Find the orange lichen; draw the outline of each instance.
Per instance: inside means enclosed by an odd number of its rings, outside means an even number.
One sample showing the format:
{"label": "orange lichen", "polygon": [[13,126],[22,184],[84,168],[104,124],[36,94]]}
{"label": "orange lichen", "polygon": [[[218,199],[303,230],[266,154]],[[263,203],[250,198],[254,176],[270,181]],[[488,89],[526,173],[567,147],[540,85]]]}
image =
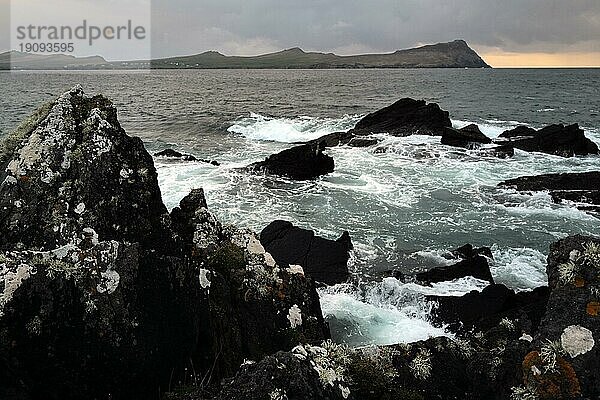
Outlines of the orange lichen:
{"label": "orange lichen", "polygon": [[576,277],[574,283],[577,288],[583,288],[585,285],[585,280],[581,277]]}
{"label": "orange lichen", "polygon": [[524,359],[522,364],[524,376],[524,382],[526,386],[531,386],[535,387],[537,396],[542,400],[551,400],[575,398],[580,395],[580,385],[576,374],[572,366],[567,361],[560,357],[557,357],[555,371],[547,371],[546,366],[538,351],[531,351]]}
{"label": "orange lichen", "polygon": [[596,301],[591,301],[593,302],[588,303],[586,309],[587,314],[591,316],[598,316],[600,309],[600,303]]}

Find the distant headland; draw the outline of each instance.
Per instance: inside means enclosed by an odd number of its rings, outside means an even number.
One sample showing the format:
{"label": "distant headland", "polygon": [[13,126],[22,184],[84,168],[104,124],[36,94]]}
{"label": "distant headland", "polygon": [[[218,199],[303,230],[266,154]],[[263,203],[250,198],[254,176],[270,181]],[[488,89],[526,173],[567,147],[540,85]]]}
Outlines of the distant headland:
{"label": "distant headland", "polygon": [[293,48],[274,53],[255,56],[227,56],[214,51],[193,55],[151,60],[119,61],[111,62],[99,56],[81,58],[63,54],[41,55],[13,51],[0,54],[0,70],[40,70],[44,69],[61,70],[99,70],[122,69],[287,69],[336,69],[383,68],[491,68],[464,40],[456,40],[451,42],[429,45],[383,54],[371,54],[340,56],[332,53],[306,52],[299,48]]}

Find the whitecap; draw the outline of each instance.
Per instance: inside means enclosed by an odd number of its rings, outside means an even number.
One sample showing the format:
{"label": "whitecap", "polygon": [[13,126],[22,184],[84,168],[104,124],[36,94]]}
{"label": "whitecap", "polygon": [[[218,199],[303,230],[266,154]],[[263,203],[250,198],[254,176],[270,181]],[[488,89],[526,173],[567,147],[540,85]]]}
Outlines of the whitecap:
{"label": "whitecap", "polygon": [[340,118],[319,118],[307,116],[303,116],[292,118],[282,118],[270,117],[255,113],[251,113],[250,116],[241,118],[228,128],[228,132],[242,135],[249,139],[281,142],[290,143],[312,140],[333,132],[347,131],[355,126],[362,116],[358,115],[345,115]]}

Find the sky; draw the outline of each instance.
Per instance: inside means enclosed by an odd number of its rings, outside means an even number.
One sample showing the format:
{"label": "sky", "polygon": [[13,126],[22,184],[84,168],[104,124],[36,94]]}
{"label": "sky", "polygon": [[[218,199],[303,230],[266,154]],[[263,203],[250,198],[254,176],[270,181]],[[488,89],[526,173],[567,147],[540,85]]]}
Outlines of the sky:
{"label": "sky", "polygon": [[[600,66],[600,0],[369,0],[151,0],[40,0],[13,0],[29,19],[45,19],[51,13],[72,9],[69,3],[85,4],[84,9],[94,9],[91,17],[99,24],[117,24],[128,18],[151,26],[151,51],[154,58],[192,54],[213,50],[230,55],[255,55],[298,46],[307,51],[332,52],[343,55],[393,51],[425,44],[464,39],[492,66]],[[101,49],[106,59],[133,58],[145,50],[133,49],[126,46],[106,46],[79,50],[83,52]],[[0,35],[0,50],[12,47],[6,35]],[[8,4],[8,0],[0,0],[0,6]]]}

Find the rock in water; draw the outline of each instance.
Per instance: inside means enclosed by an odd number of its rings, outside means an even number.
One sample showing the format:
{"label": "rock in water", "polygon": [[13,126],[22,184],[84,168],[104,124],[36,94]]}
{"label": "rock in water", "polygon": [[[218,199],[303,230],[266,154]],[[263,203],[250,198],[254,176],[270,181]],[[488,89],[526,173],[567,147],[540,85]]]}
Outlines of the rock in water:
{"label": "rock in water", "polygon": [[501,182],[500,186],[514,187],[518,191],[549,191],[554,202],[559,203],[564,200],[575,202],[580,209],[587,211],[593,211],[600,212],[600,172],[586,172],[582,173],[573,173],[551,174],[521,177]]}
{"label": "rock in water", "polygon": [[195,347],[197,324],[196,282],[193,271],[183,259],[180,249],[174,245],[168,225],[168,215],[161,199],[155,168],[140,139],[128,137],[119,124],[115,107],[103,96],[86,97],[79,86],[61,96],[3,143],[0,197],[0,305],[0,396],[4,388],[17,386],[16,393],[26,393],[34,399],[117,398],[145,398],[155,396],[160,385],[167,385],[170,374],[180,369]]}
{"label": "rock in water", "polygon": [[448,281],[469,276],[490,282],[491,284],[495,284],[486,258],[479,255],[474,256],[463,260],[453,265],[442,267],[434,268],[428,271],[417,274],[417,279],[424,282],[432,283]]}
{"label": "rock in water", "polygon": [[313,231],[293,226],[290,222],[277,220],[271,223],[260,234],[261,243],[280,265],[295,266],[300,266],[304,272],[318,281],[331,285],[346,281],[349,275],[348,267],[349,255],[352,245],[350,235],[346,232],[336,241],[326,239],[316,236]]}
{"label": "rock in water", "polygon": [[458,130],[448,127],[444,129],[441,141],[442,144],[457,147],[464,147],[466,148],[473,147],[479,144],[488,144],[492,143],[492,140],[483,134],[480,130],[477,125],[472,124]]}
{"label": "rock in water", "polygon": [[[566,157],[570,157],[580,155],[599,154],[598,146],[592,141],[586,137],[584,131],[576,124],[567,126],[561,125],[551,125],[533,133],[532,130],[524,128],[517,128],[516,130],[504,132],[502,137],[510,139],[496,142],[503,145],[509,145],[518,149],[530,152],[541,152]],[[527,134],[527,137],[518,137],[523,133]]]}
{"label": "rock in water", "polygon": [[265,161],[254,163],[246,168],[251,171],[265,172],[270,174],[284,176],[296,180],[310,180],[334,171],[334,162],[333,158],[323,153],[324,146],[319,143],[309,143],[288,149],[276,154],[269,156]]}
{"label": "rock in water", "polygon": [[426,135],[440,136],[444,133],[444,128],[452,126],[448,112],[441,110],[437,104],[433,103],[428,104],[422,100],[416,100],[409,98],[404,98],[390,106],[368,115],[358,122],[355,127],[351,132],[356,135],[364,135],[380,133],[386,133],[396,136],[407,136],[415,134]]}
{"label": "rock in water", "polygon": [[503,133],[498,136],[501,138],[506,138],[527,137],[531,137],[535,136],[537,131],[534,129],[526,126],[520,125],[522,126],[517,126],[517,127],[510,130],[504,131]]}

